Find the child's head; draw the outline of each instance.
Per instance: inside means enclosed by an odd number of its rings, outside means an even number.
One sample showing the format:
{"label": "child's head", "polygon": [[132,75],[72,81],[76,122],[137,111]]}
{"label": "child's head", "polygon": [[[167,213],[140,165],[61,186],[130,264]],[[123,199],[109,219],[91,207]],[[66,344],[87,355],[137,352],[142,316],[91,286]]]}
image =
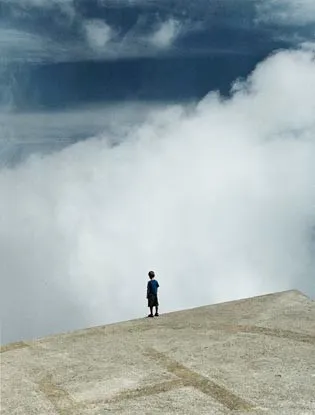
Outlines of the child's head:
{"label": "child's head", "polygon": [[149,271],[148,275],[150,279],[152,279],[156,276],[155,275],[154,271]]}

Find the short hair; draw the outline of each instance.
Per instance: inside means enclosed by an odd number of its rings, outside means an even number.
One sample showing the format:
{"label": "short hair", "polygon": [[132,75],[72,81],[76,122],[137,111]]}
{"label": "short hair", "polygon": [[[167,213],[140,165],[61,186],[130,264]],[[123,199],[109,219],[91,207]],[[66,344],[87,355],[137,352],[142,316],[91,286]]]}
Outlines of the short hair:
{"label": "short hair", "polygon": [[154,271],[149,271],[148,276],[151,278],[155,277],[155,275]]}

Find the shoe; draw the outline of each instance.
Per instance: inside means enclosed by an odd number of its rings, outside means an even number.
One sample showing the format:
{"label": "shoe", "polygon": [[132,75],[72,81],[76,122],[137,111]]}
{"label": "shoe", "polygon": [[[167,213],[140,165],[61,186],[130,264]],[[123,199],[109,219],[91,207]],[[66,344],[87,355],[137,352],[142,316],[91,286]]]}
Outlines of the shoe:
{"label": "shoe", "polygon": [[159,313],[155,313],[155,316],[159,316]]}
{"label": "shoe", "polygon": [[153,314],[149,314],[148,317],[154,317]]}

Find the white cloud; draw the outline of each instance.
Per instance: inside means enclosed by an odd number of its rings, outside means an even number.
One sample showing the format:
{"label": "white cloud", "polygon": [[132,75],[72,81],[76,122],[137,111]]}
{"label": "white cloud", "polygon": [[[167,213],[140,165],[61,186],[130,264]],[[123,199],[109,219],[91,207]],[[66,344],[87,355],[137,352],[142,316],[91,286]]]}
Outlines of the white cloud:
{"label": "white cloud", "polygon": [[88,42],[91,47],[96,50],[103,49],[110,41],[113,37],[114,33],[110,26],[103,21],[98,19],[92,19],[84,22],[84,25]]}
{"label": "white cloud", "polygon": [[161,312],[297,287],[315,296],[314,276],[315,265],[314,245],[311,241],[311,231],[315,218],[315,62],[313,52],[281,52],[262,63],[245,84],[239,84],[232,100],[222,100],[212,93],[192,111],[177,106],[152,113],[143,124],[126,125],[124,144],[111,148],[109,135],[83,142],[48,157],[40,158],[36,156],[14,169],[0,170],[0,193],[4,202],[0,204],[0,241],[1,311],[4,341],[36,336],[82,326],[140,317],[146,312],[145,295],[146,274],[149,269],[156,269],[161,288]]}
{"label": "white cloud", "polygon": [[179,35],[181,30],[181,26],[179,22],[173,19],[169,19],[161,24],[153,34],[149,38],[149,42],[153,45],[159,48],[166,48],[170,47]]}

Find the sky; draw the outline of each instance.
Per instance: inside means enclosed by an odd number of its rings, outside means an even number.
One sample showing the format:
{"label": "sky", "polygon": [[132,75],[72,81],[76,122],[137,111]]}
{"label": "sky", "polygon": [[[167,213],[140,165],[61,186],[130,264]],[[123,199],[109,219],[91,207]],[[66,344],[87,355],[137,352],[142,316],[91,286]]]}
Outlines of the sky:
{"label": "sky", "polygon": [[18,341],[85,327],[144,317],[147,313],[145,296],[148,270],[155,269],[160,286],[161,313],[295,288],[315,299],[315,93],[315,17],[313,1],[301,0],[298,9],[294,0],[210,1],[141,1],[3,0],[0,9],[0,208],[1,343]]}

